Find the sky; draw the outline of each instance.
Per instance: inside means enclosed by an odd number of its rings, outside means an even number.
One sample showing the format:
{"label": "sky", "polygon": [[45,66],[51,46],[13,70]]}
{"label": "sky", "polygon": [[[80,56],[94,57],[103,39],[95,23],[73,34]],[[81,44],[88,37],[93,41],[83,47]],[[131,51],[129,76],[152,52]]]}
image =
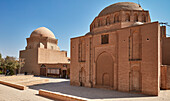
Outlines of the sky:
{"label": "sky", "polygon": [[[119,2],[133,2],[138,3],[138,0],[0,0],[0,53],[1,53],[3,57],[8,56],[13,56],[17,58],[19,57],[19,52],[20,50],[24,50],[27,44],[26,42],[26,38],[30,37],[30,34],[36,29],[40,27],[46,27],[50,29],[58,40],[58,45],[62,51],[63,50],[68,51],[68,56],[70,56],[70,38],[81,36],[86,34],[89,30],[90,25],[96,16],[106,7],[112,4]],[[170,0],[140,0],[140,3],[143,9],[148,10],[149,10],[152,22],[156,21],[165,22],[169,22],[170,25]],[[170,28],[167,28],[167,33],[169,33],[170,35]]]}

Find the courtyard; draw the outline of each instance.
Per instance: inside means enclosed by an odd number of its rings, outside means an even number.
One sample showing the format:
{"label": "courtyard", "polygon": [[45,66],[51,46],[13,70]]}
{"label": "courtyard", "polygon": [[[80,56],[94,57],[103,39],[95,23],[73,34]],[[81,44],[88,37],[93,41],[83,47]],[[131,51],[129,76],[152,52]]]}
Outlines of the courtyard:
{"label": "courtyard", "polygon": [[[24,85],[30,88],[27,89],[22,91],[14,88],[3,85],[0,84],[0,101],[35,101],[39,100],[44,101],[50,101],[53,99],[48,99],[44,97],[39,96],[38,94],[38,90],[41,89],[53,92],[58,92],[63,94],[75,96],[88,99],[92,101],[98,101],[102,100],[107,101],[114,101],[112,100],[119,101],[144,101],[142,100],[151,101],[169,101],[170,99],[170,91],[168,90],[163,90],[161,91],[159,96],[158,97],[154,96],[149,96],[141,94],[135,94],[123,92],[116,91],[112,90],[108,90],[95,88],[89,88],[73,86],[70,86],[70,82],[68,79],[52,78],[43,77],[27,76],[22,75],[20,76],[14,76],[0,77],[0,80],[2,80],[15,83]],[[22,83],[21,81],[22,79]]]}

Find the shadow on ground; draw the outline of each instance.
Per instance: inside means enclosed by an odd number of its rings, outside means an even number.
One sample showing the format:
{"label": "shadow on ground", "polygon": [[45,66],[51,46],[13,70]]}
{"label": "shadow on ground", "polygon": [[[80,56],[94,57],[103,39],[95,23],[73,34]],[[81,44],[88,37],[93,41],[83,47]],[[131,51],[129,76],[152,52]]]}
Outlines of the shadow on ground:
{"label": "shadow on ground", "polygon": [[83,87],[71,86],[69,81],[64,81],[62,82],[55,82],[57,83],[53,82],[44,84],[40,84],[31,86],[28,87],[31,89],[37,90],[41,89],[50,91],[54,92],[58,92],[70,95],[86,98],[91,99],[99,99],[116,98],[124,98],[145,97],[150,97],[142,94],[134,94],[122,92],[112,90],[108,90],[95,88],[89,88]]}

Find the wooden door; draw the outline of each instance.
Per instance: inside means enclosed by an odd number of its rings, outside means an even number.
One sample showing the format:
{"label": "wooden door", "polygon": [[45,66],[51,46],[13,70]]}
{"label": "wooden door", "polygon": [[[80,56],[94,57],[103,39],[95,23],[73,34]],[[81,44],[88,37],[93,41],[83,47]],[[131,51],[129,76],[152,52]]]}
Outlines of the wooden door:
{"label": "wooden door", "polygon": [[40,76],[46,76],[46,68],[40,68]]}

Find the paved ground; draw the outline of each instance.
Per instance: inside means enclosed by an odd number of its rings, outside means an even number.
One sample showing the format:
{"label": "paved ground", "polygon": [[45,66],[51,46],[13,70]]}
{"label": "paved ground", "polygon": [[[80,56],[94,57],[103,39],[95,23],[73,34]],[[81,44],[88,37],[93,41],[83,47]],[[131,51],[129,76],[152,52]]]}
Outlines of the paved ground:
{"label": "paved ground", "polygon": [[107,101],[114,101],[112,100],[121,101],[154,101],[170,101],[170,90],[165,91],[161,91],[160,95],[159,97],[143,95],[141,94],[134,94],[122,92],[115,91],[111,90],[107,90],[94,88],[88,88],[82,87],[70,86],[69,83],[70,83],[69,80],[59,79],[49,79],[49,83],[44,84],[40,84],[32,86],[29,86],[30,89],[32,89],[36,90],[41,89],[48,90],[54,92],[58,92],[70,95],[86,98],[93,101],[98,101],[102,100]]}
{"label": "paved ground", "polygon": [[[44,83],[35,85],[28,86],[29,88],[29,89],[24,91],[18,90],[17,89],[2,85],[0,85],[0,101],[50,101],[52,100],[48,99],[38,96],[38,90],[41,89],[48,90],[54,92],[58,92],[70,95],[86,98],[93,101],[98,101],[102,100],[107,101],[144,101],[170,101],[170,90],[165,91],[161,91],[160,95],[158,97],[152,96],[148,96],[140,94],[133,94],[121,92],[111,90],[107,90],[94,88],[90,88],[71,86],[69,84],[69,80],[64,79],[48,78],[44,78],[40,77],[40,78],[45,79],[49,79],[48,83]],[[0,78],[1,80],[1,76]]]}
{"label": "paved ground", "polygon": [[21,90],[20,90],[13,88],[3,85],[0,84],[0,101],[54,101],[37,95],[38,93],[38,91],[30,89],[24,90],[25,91]]}
{"label": "paved ground", "polygon": [[27,86],[31,86],[32,85],[46,83],[49,81],[47,80],[49,79],[45,78],[36,77],[32,75],[16,75],[18,76],[15,75],[13,76],[0,76],[0,80],[6,81],[19,84]]}

